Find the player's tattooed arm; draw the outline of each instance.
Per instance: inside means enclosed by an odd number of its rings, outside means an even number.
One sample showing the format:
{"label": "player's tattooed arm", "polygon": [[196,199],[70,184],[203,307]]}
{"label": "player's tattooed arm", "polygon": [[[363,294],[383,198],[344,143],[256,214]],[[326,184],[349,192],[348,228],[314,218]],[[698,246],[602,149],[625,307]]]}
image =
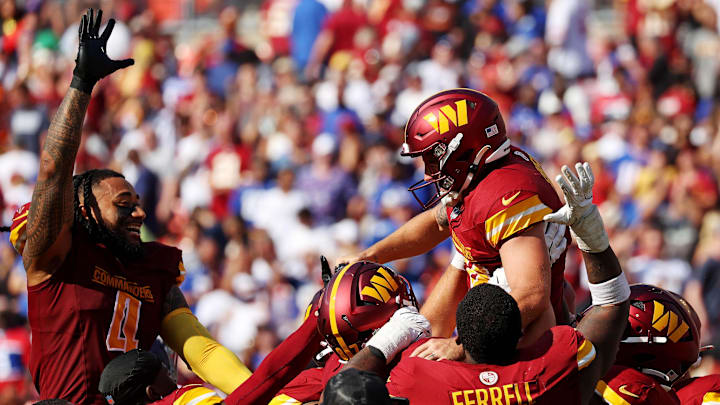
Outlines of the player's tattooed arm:
{"label": "player's tattooed arm", "polygon": [[165,298],[163,306],[163,316],[164,316],[177,309],[182,308],[190,308],[182,292],[178,286],[174,285],[168,292]]}
{"label": "player's tattooed arm", "polygon": [[449,225],[449,221],[447,215],[447,210],[443,204],[438,204],[434,209],[435,218],[438,225],[441,229],[446,229]]}
{"label": "player's tattooed arm", "polygon": [[90,100],[90,95],[70,87],[52,121],[40,157],[40,165],[37,182],[34,189],[28,216],[27,240],[23,255],[23,259],[31,285],[39,278],[52,273],[62,262],[70,247],[70,231],[73,220],[73,192],[72,177],[75,158],[80,144],[82,123]]}

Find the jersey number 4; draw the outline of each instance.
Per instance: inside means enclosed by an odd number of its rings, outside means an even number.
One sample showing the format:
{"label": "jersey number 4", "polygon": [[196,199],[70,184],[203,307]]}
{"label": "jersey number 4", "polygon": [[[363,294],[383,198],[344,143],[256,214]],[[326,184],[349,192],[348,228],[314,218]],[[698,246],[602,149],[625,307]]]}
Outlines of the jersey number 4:
{"label": "jersey number 4", "polygon": [[136,337],[139,321],[140,309],[142,302],[126,293],[118,290],[116,298],[113,317],[110,326],[106,341],[108,351],[120,351],[125,352],[138,348],[138,342]]}

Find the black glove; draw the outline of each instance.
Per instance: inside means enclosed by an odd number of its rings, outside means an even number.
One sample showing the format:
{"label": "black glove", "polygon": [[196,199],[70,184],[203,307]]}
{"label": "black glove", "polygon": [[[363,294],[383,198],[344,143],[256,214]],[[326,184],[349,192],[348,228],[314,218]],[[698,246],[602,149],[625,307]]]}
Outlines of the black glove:
{"label": "black glove", "polygon": [[110,19],[103,33],[99,36],[99,31],[101,24],[102,10],[98,10],[95,19],[93,9],[89,9],[87,13],[81,19],[79,30],[79,47],[72,81],[70,86],[86,93],[91,94],[94,85],[101,79],[117,70],[133,65],[134,61],[130,59],[116,61],[108,58],[106,51],[106,45],[115,23],[115,19]]}

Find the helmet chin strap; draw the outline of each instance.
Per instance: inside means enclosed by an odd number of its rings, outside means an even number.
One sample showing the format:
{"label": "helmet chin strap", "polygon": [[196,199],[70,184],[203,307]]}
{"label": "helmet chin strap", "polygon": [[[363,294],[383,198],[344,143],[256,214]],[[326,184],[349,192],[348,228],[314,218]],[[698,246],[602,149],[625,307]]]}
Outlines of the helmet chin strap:
{"label": "helmet chin strap", "polygon": [[443,197],[441,201],[444,206],[454,206],[459,202],[460,198],[464,191],[468,188],[471,183],[474,176],[477,171],[477,167],[482,158],[487,152],[490,148],[490,146],[486,144],[476,155],[476,156],[463,184],[459,191],[449,192]]}
{"label": "helmet chin strap", "polygon": [[664,381],[670,384],[677,379],[678,375],[672,370],[671,370],[666,374],[654,369],[645,368],[641,368],[640,371],[645,374],[659,378]]}

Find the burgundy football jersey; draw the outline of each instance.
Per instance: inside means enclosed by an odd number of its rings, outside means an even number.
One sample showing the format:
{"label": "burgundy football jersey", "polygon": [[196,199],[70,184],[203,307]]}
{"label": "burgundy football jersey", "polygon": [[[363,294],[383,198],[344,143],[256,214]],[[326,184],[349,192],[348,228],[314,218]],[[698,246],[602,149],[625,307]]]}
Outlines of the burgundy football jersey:
{"label": "burgundy football jersey", "polygon": [[28,312],[32,335],[30,369],[41,399],[62,398],[77,404],[105,404],[97,389],[100,376],[105,364],[118,355],[136,348],[148,350],[158,335],[163,315],[163,302],[170,288],[178,282],[183,272],[180,250],[154,242],[145,243],[145,259],[123,264],[104,246],[89,241],[86,231],[73,230],[72,246],[64,262],[51,278],[37,285],[28,288]]}
{"label": "burgundy football jersey", "polygon": [[680,401],[674,391],[667,391],[656,381],[651,377],[637,370],[623,366],[614,365],[610,370],[597,384],[595,392],[605,403],[613,405],[680,405]]}
{"label": "burgundy football jersey", "polygon": [[[535,224],[542,221],[544,216],[559,209],[563,206],[556,192],[539,165],[532,157],[518,148],[512,147],[510,154],[499,161],[491,164],[491,169],[472,191],[455,207],[447,207],[447,213],[451,230],[452,239],[457,250],[465,259],[465,270],[468,274],[468,284],[470,288],[488,281],[494,271],[502,266],[499,251],[504,242]],[[556,314],[561,314],[562,308],[563,275],[565,264],[565,253],[552,265],[551,292],[551,301]],[[566,231],[566,237],[570,246],[570,234]]]}
{"label": "burgundy football jersey", "polygon": [[580,402],[578,371],[592,363],[596,354],[594,346],[577,331],[569,326],[558,326],[552,328],[530,347],[518,351],[514,362],[509,365],[472,364],[448,360],[434,361],[410,356],[414,349],[423,343],[426,339],[416,342],[403,352],[401,359],[391,372],[387,388],[392,396],[408,398],[412,405],[445,405],[496,404],[514,405],[525,404],[574,404]]}
{"label": "burgundy football jersey", "polygon": [[343,365],[337,355],[333,353],[326,362],[324,368],[313,368],[307,369],[302,372],[282,389],[278,393],[268,405],[301,404],[305,402],[318,401],[323,390],[327,382],[342,369]]}
{"label": "burgundy football jersey", "polygon": [[686,381],[681,382],[674,387],[683,405],[720,405],[720,373],[697,378],[692,378]]}

